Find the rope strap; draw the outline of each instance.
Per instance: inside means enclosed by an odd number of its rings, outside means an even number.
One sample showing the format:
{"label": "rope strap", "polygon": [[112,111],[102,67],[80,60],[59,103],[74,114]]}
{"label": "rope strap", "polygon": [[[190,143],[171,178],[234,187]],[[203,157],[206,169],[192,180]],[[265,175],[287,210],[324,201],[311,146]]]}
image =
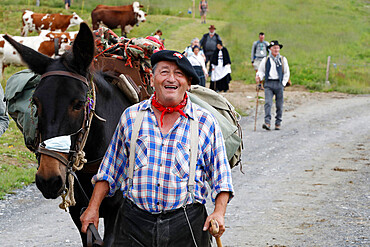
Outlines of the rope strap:
{"label": "rope strap", "polygon": [[71,174],[84,168],[84,164],[88,162],[87,161],[85,157],[85,151],[84,153],[83,149],[85,146],[89,133],[92,120],[95,115],[96,97],[95,84],[91,82],[92,97],[93,97],[91,109],[88,116],[86,128],[86,131],[83,136],[81,142],[80,147],[76,154],[75,159],[71,167],[71,171],[68,172],[68,177],[67,177],[69,185],[69,189],[64,190],[66,191],[62,195],[62,202],[59,206],[60,208],[65,210],[66,212],[68,207],[77,205],[76,204],[76,203],[74,195],[74,181],[75,177]]}

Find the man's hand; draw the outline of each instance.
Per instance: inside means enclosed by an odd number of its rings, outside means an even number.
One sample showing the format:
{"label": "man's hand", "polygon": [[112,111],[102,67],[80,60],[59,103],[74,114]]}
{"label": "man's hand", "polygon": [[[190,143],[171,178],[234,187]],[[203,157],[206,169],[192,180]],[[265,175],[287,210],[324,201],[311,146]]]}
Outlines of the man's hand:
{"label": "man's hand", "polygon": [[258,75],[256,75],[255,80],[257,84],[259,84],[261,80],[260,79]]}
{"label": "man's hand", "polygon": [[90,199],[89,205],[85,212],[81,215],[80,220],[82,224],[81,231],[85,234],[90,223],[92,223],[95,225],[96,229],[98,229],[99,217],[99,211],[100,205],[103,200],[108,193],[109,191],[109,185],[107,181],[98,181],[95,185],[92,196]]}
{"label": "man's hand", "polygon": [[264,90],[264,88],[262,84],[260,82],[258,85],[257,83],[256,89],[257,91],[262,90]]}
{"label": "man's hand", "polygon": [[88,232],[87,231],[87,229],[90,223],[92,223],[95,225],[96,229],[98,229],[99,219],[99,210],[93,209],[90,207],[88,207],[82,215],[81,214],[80,220],[82,224],[81,231],[84,233]]}
{"label": "man's hand", "polygon": [[[222,235],[225,231],[225,226],[224,217],[226,210],[227,205],[229,198],[229,192],[221,192],[216,196],[215,207],[214,212],[210,215],[207,218],[203,228],[203,231],[209,230],[210,233],[215,237],[221,237]],[[216,220],[218,222],[219,226],[219,232],[217,233],[213,233],[213,230],[210,225],[212,219]]]}
{"label": "man's hand", "polygon": [[[208,230],[214,237],[221,237],[222,235],[225,231],[224,215],[214,212],[212,214],[208,216],[204,225],[203,230],[204,231]],[[218,233],[213,233],[213,230],[211,224],[211,220],[215,220],[217,221],[219,226],[219,230]]]}

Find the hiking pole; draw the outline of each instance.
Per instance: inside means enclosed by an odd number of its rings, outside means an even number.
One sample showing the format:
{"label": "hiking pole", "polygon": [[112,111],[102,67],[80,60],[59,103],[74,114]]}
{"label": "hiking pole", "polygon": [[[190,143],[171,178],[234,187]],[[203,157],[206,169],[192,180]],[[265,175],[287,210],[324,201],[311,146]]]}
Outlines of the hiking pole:
{"label": "hiking pole", "polygon": [[[219,226],[218,222],[214,219],[212,219],[211,222],[212,230],[213,234],[217,234],[219,231]],[[222,247],[222,245],[220,237],[214,237],[216,238],[216,242],[218,247]]]}
{"label": "hiking pole", "polygon": [[256,107],[255,118],[254,131],[256,131],[256,124],[257,120],[258,108],[259,94],[260,87],[261,86],[257,85],[257,94],[256,99],[257,97],[256,102]]}

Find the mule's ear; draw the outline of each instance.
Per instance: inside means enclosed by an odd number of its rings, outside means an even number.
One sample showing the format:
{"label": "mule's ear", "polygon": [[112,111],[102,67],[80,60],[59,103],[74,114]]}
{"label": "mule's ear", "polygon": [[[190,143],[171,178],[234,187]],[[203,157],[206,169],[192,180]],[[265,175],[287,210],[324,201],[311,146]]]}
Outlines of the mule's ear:
{"label": "mule's ear", "polygon": [[19,43],[9,36],[4,34],[3,38],[11,44],[18,52],[22,59],[28,66],[31,70],[38,74],[44,74],[46,70],[46,69],[54,60],[51,58],[32,49],[26,46]]}
{"label": "mule's ear", "polygon": [[88,25],[84,22],[80,24],[80,31],[79,31],[75,40],[73,44],[73,62],[75,67],[82,73],[86,73],[86,72],[90,65],[92,61],[94,54],[95,48],[95,44],[93,34]]}

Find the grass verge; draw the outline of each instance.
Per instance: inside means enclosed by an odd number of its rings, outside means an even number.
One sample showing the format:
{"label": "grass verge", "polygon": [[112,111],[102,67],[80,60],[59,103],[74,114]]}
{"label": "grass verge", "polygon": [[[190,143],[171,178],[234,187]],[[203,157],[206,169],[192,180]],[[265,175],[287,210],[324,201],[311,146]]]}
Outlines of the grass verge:
{"label": "grass verge", "polygon": [[15,122],[11,119],[9,127],[5,133],[1,136],[0,141],[0,199],[2,199],[6,193],[11,193],[15,189],[20,188],[33,182],[34,182],[34,179],[37,167],[37,162],[33,153],[31,152],[25,147],[22,135],[16,126]]}

